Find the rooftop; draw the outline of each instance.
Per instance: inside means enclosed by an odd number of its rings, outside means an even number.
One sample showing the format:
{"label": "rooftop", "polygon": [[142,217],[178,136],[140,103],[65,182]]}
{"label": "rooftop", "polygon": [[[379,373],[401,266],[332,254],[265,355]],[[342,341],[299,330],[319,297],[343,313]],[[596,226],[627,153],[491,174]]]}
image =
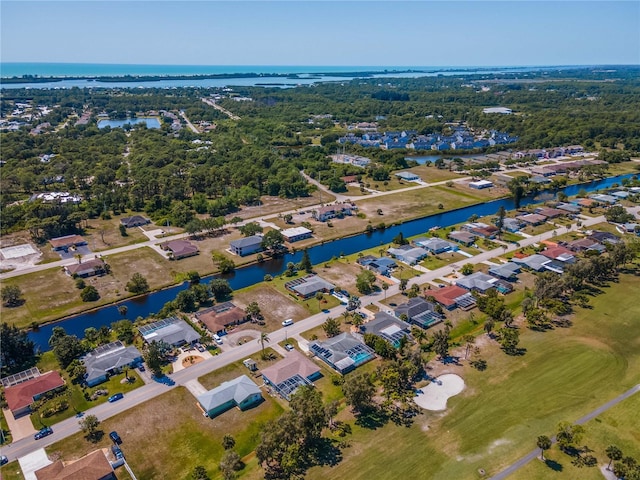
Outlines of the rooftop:
{"label": "rooftop", "polygon": [[59,460],[49,465],[34,472],[37,480],[103,480],[113,473],[113,469],[102,450],[97,450],[73,462],[63,462]]}
{"label": "rooftop", "polygon": [[32,404],[34,400],[34,397],[64,385],[64,381],[57,371],[50,371],[39,376],[13,386],[5,388],[5,397],[10,410],[14,411],[19,410]]}
{"label": "rooftop", "polygon": [[223,383],[217,387],[202,394],[197,397],[198,402],[208,411],[225,404],[232,400],[237,404],[240,403],[248,397],[255,394],[260,394],[261,392],[257,385],[251,379],[244,374],[234,379]]}
{"label": "rooftop", "polygon": [[190,326],[187,322],[176,317],[171,317],[137,328],[147,343],[155,341],[159,342],[163,341],[171,345],[177,345],[183,343],[192,343],[200,338],[200,334]]}

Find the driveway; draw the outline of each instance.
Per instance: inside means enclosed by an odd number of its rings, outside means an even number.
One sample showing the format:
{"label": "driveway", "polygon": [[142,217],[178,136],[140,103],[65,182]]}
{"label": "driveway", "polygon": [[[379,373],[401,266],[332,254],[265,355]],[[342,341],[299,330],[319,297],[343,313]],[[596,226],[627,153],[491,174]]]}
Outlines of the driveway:
{"label": "driveway", "polygon": [[36,433],[36,429],[33,426],[29,415],[25,415],[16,419],[14,419],[13,415],[9,409],[3,409],[3,413],[8,425],[8,427],[11,432],[14,442],[23,438],[29,437]]}

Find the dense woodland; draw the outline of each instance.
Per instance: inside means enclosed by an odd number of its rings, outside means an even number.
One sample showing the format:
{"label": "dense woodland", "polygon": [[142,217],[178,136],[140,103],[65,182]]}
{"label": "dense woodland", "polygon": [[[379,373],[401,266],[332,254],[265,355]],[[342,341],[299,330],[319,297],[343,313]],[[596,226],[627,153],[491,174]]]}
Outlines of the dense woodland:
{"label": "dense woodland", "polygon": [[[405,150],[388,151],[350,146],[350,152],[366,155],[376,161],[366,172],[356,167],[332,164],[326,156],[338,150],[337,137],[345,133],[345,124],[379,119],[379,131],[411,129],[421,133],[446,132],[451,122],[465,122],[473,130],[496,129],[520,137],[513,149],[542,148],[580,143],[589,149],[618,149],[628,154],[640,151],[640,85],[636,69],[629,67],[608,72],[584,70],[504,75],[441,76],[412,79],[364,79],[341,83],[325,83],[286,89],[238,86],[231,94],[251,97],[253,101],[220,100],[220,104],[242,118],[235,122],[202,102],[199,98],[224,91],[217,89],[68,89],[52,90],[20,89],[3,91],[2,116],[11,111],[15,102],[27,101],[56,108],[32,125],[48,121],[55,130],[38,135],[30,134],[31,127],[1,134],[2,149],[1,204],[3,212],[2,233],[29,228],[35,236],[45,238],[81,230],[83,219],[120,213],[126,210],[143,211],[154,220],[184,227],[196,213],[218,217],[232,213],[243,205],[257,204],[263,194],[291,198],[309,195],[312,188],[300,173],[301,169],[324,182],[336,191],[341,188],[339,177],[348,174],[362,174],[376,181],[385,180],[393,170],[407,167]],[[174,134],[170,118],[162,117],[162,128],[154,130],[140,126],[124,129],[98,129],[95,120],[98,113],[107,113],[114,119],[152,111],[184,112],[191,122],[214,122],[216,129],[199,135],[185,128]],[[26,201],[34,192],[67,191],[80,194],[84,200],[78,205],[54,205]],[[514,110],[514,115],[483,115],[482,107],[506,106]],[[93,116],[89,125],[74,126],[76,117],[89,110]],[[204,148],[191,142],[198,138],[209,143]],[[56,154],[47,162],[40,161],[43,154]],[[328,115],[333,117],[313,119],[314,115]]]}

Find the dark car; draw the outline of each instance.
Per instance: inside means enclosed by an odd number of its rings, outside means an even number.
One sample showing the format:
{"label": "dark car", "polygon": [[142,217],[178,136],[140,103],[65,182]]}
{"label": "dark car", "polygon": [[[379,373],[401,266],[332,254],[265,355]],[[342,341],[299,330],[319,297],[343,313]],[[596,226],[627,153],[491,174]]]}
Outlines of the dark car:
{"label": "dark car", "polygon": [[5,464],[8,463],[8,457],[7,457],[4,455],[0,455],[0,466]]}
{"label": "dark car", "polygon": [[34,439],[37,440],[45,437],[52,434],[53,432],[52,428],[50,427],[44,427],[34,435]]}
{"label": "dark car", "polygon": [[116,459],[120,459],[124,458],[124,455],[121,449],[116,445],[112,445],[111,449]]}
{"label": "dark car", "polygon": [[116,431],[113,431],[109,433],[110,440],[111,439],[116,445],[120,445],[122,443],[122,439],[121,438]]}
{"label": "dark car", "polygon": [[140,364],[138,367],[139,371],[144,372],[145,370],[145,368],[143,364]]}
{"label": "dark car", "polygon": [[124,395],[123,393],[116,393],[108,398],[108,402],[112,403],[121,399],[125,396]]}

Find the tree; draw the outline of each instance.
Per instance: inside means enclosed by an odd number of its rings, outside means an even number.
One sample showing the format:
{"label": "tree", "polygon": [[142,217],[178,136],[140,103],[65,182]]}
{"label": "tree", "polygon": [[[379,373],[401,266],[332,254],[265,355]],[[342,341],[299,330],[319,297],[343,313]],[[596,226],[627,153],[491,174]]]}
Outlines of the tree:
{"label": "tree", "polygon": [[292,222],[293,216],[292,214],[285,214],[283,217],[284,222],[288,224],[290,224]]}
{"label": "tree", "polygon": [[401,278],[399,286],[400,291],[404,293],[406,291],[408,283],[408,279]]}
{"label": "tree", "polygon": [[469,263],[467,263],[463,265],[460,270],[463,275],[467,276],[473,273],[474,271],[474,265]]}
{"label": "tree", "polygon": [[252,321],[256,321],[261,319],[262,317],[261,311],[259,306],[257,302],[254,301],[249,303],[246,308],[245,311]]}
{"label": "tree", "polygon": [[86,434],[86,438],[90,441],[94,442],[98,440],[98,435],[100,423],[99,419],[94,415],[90,414],[85,417],[81,420],[78,423],[82,430]]}
{"label": "tree", "polygon": [[204,466],[198,465],[193,469],[191,476],[191,480],[210,480],[210,478]]}
{"label": "tree", "polygon": [[87,286],[81,291],[80,296],[83,302],[97,301],[100,297],[100,296],[97,290],[94,286],[90,285],[88,286]]}
{"label": "tree", "polygon": [[231,434],[226,434],[223,436],[222,445],[224,449],[225,450],[229,450],[234,448],[236,443],[234,438]]}
{"label": "tree", "polygon": [[257,342],[261,344],[262,355],[261,353],[263,359],[267,357],[265,357],[264,346],[265,342],[268,343],[270,342],[270,338],[266,332],[261,332],[260,337]]}
{"label": "tree", "polygon": [[238,477],[235,472],[243,468],[243,464],[240,457],[238,453],[232,450],[225,451],[225,453],[220,462],[219,467],[223,475],[223,480],[232,480]]}
{"label": "tree", "polygon": [[604,215],[607,221],[613,223],[619,223],[621,224],[626,223],[634,219],[634,217],[632,214],[628,213],[624,206],[616,205],[608,208]]}
{"label": "tree", "polygon": [[501,328],[498,332],[498,338],[502,348],[507,354],[514,355],[518,350],[519,338],[519,334],[518,330],[510,328]]}
{"label": "tree", "polygon": [[211,281],[209,285],[212,293],[216,300],[217,301],[223,300],[230,296],[233,291],[229,284],[228,280],[216,278]]}
{"label": "tree", "polygon": [[375,387],[369,374],[364,373],[358,373],[347,377],[342,387],[346,402],[351,406],[353,411],[357,413],[361,413],[371,408],[373,404],[373,399],[375,392]]}
{"label": "tree", "polygon": [[36,360],[35,353],[35,343],[29,337],[27,332],[4,322],[0,324],[0,364],[3,376],[22,371],[35,365]]}
{"label": "tree", "polygon": [[389,288],[389,285],[385,282],[383,280],[381,287],[384,292],[384,298],[386,302],[386,293]]}
{"label": "tree", "polygon": [[261,226],[256,222],[251,222],[249,223],[248,223],[243,226],[239,227],[240,232],[246,237],[252,236],[263,232],[263,227]]}
{"label": "tree", "polygon": [[361,294],[368,294],[372,293],[374,284],[376,279],[375,275],[369,270],[363,270],[356,278],[356,287]]}
{"label": "tree", "polygon": [[561,422],[558,426],[558,432],[556,436],[558,445],[561,450],[566,451],[579,443],[584,433],[584,428],[580,425],[573,425],[568,422]]}
{"label": "tree", "polygon": [[235,269],[235,263],[231,259],[220,253],[214,252],[212,255],[213,262],[217,265],[218,269],[221,274],[227,274],[233,272]]}
{"label": "tree", "polygon": [[447,326],[445,329],[438,331],[434,333],[433,342],[433,349],[439,356],[442,359],[447,358],[450,346],[449,341],[449,330]]}
{"label": "tree", "polygon": [[116,336],[119,340],[129,344],[133,343],[135,335],[133,327],[133,323],[128,320],[124,319],[112,323],[111,328],[116,334]]}
{"label": "tree", "polygon": [[126,286],[126,290],[134,294],[141,294],[149,291],[149,286],[147,280],[144,276],[137,272],[132,275],[132,276],[129,282],[127,282]]}
{"label": "tree", "polygon": [[125,225],[121,224],[119,226],[120,235],[123,237],[127,237],[128,235]]}
{"label": "tree", "polygon": [[80,384],[84,381],[84,377],[86,373],[86,368],[82,362],[77,359],[73,359],[69,365],[66,370],[73,384]]}
{"label": "tree", "polygon": [[504,207],[505,206],[500,206],[500,207],[497,213],[496,224],[497,229],[498,227],[498,237],[501,238],[503,232],[504,226],[504,222],[506,215],[506,211]]}
{"label": "tree", "polygon": [[125,305],[122,305],[118,306],[118,311],[121,316],[126,316],[128,312],[128,307]]}
{"label": "tree", "polygon": [[1,296],[3,304],[8,307],[15,307],[20,305],[23,303],[22,296],[22,292],[18,285],[5,285],[0,291]]}
{"label": "tree", "polygon": [[168,346],[162,342],[152,341],[143,352],[143,357],[147,366],[155,377],[159,378],[163,376],[162,367],[164,360],[164,355]]}
{"label": "tree", "polygon": [[550,438],[544,435],[540,435],[542,436],[538,436],[536,444],[539,449],[540,447],[541,453],[541,458],[544,462],[544,451],[549,449],[552,445]]}
{"label": "tree", "polygon": [[322,328],[327,336],[328,337],[333,337],[338,335],[341,333],[340,324],[340,320],[330,317],[328,317],[322,325]]}
{"label": "tree", "polygon": [[273,255],[277,255],[283,248],[283,246],[285,239],[282,233],[278,230],[271,230],[264,235],[261,244],[262,248],[268,251]]}
{"label": "tree", "polygon": [[74,335],[67,335],[62,328],[64,335],[54,340],[53,345],[51,342],[54,338],[53,335],[50,339],[50,344],[53,348],[53,352],[62,368],[65,369],[70,365],[73,360],[77,358],[85,352],[85,350],[80,340]]}
{"label": "tree", "polygon": [[613,461],[618,461],[622,459],[623,457],[623,453],[617,446],[613,445],[609,445],[606,449],[605,452],[607,457],[610,460],[608,465],[607,466],[607,470],[610,470],[611,465]]}
{"label": "tree", "polygon": [[311,273],[312,271],[312,266],[310,258],[307,250],[306,248],[303,252],[302,258],[299,265],[299,269],[303,270],[307,273]]}
{"label": "tree", "polygon": [[462,338],[465,343],[465,360],[467,359],[471,348],[474,345],[475,341],[475,337],[472,335],[466,335]]}
{"label": "tree", "polygon": [[408,240],[405,239],[402,232],[399,232],[397,236],[393,238],[392,243],[396,244],[397,245],[405,245],[409,243]]}

